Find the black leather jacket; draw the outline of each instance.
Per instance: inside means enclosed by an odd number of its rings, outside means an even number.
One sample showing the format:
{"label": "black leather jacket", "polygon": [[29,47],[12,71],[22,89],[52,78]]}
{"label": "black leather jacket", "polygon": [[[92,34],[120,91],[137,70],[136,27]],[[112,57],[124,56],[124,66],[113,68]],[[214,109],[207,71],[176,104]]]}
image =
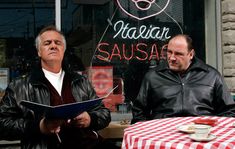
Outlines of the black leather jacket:
{"label": "black leather jacket", "polygon": [[222,77],[218,71],[200,60],[196,58],[194,58],[192,63],[186,73],[180,76],[180,75],[171,71],[168,66],[166,61],[162,61],[155,69],[148,72],[143,79],[139,94],[136,99],[133,103],[133,110],[132,108],[133,116],[132,123],[139,121],[143,121],[153,119],[169,117],[184,116],[216,115],[233,116],[235,115],[235,103]]}
{"label": "black leather jacket", "polygon": [[[45,77],[40,67],[34,70],[30,75],[19,78],[10,83],[6,90],[5,94],[0,104],[0,139],[9,140],[21,140],[21,149],[45,149],[49,148],[47,143],[54,139],[55,141],[56,136],[47,136],[40,133],[39,122],[41,118],[37,118],[33,112],[21,106],[19,103],[22,100],[27,100],[37,102],[43,104],[50,105],[50,93],[46,85],[42,83],[42,79],[45,79]],[[97,97],[95,92],[87,78],[76,73],[65,72],[65,74],[69,74],[72,81],[72,93],[76,101],[83,101],[91,99],[95,99]],[[107,126],[111,120],[110,111],[102,104],[91,110],[87,111],[91,118],[91,124],[88,130],[98,130],[103,128]],[[70,139],[76,139],[75,137]]]}

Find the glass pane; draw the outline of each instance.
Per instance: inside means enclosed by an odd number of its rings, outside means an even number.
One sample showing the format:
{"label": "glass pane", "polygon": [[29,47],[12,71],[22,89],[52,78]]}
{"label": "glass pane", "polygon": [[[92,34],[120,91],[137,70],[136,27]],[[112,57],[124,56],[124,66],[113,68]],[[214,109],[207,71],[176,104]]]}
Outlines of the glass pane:
{"label": "glass pane", "polygon": [[[179,0],[175,1],[165,0],[166,1],[154,0],[141,1],[133,0],[79,0],[65,1],[61,0],[62,30],[65,34],[67,39],[67,46],[66,55],[69,59],[74,70],[88,76],[95,88],[99,96],[101,96],[116,86],[118,86],[110,97],[105,100],[106,106],[114,112],[123,113],[130,112],[130,104],[137,96],[142,79],[145,73],[156,66],[161,58],[164,58],[164,46],[170,38],[176,34],[183,33],[187,33],[193,37],[198,58],[205,60],[204,9],[204,0]],[[10,80],[18,76],[28,72],[30,65],[34,62],[37,55],[34,45],[34,39],[39,30],[44,26],[55,23],[55,5],[54,0],[25,0],[21,1],[17,0],[0,1],[0,17],[1,21],[0,26],[0,67],[5,67],[10,68]]]}
{"label": "glass pane", "polygon": [[[50,24],[54,24],[55,16],[55,7],[54,0],[47,1],[41,0],[26,0],[22,1],[14,0],[7,1],[0,1],[0,17],[1,21],[0,26],[1,26],[0,31],[0,57],[1,55],[0,67],[5,67],[10,68],[10,80],[15,78],[28,72],[31,64],[34,62],[37,55],[36,50],[34,46],[34,41],[35,37],[40,29],[44,26]],[[65,7],[65,4],[62,4],[62,7]]]}
{"label": "glass pane", "polygon": [[73,3],[68,2],[68,9],[64,9],[62,15],[62,26],[63,30],[69,31],[67,36],[70,54],[73,55],[82,62],[83,69],[78,70],[87,75],[90,79],[98,94],[101,96],[106,93],[109,89],[118,85],[118,89],[114,91],[113,95],[106,99],[107,105],[113,112],[125,112],[130,110],[130,106],[125,106],[130,104],[137,96],[142,79],[145,73],[156,66],[161,58],[164,58],[164,46],[171,37],[180,33],[186,33],[192,36],[199,50],[197,52],[204,60],[204,16],[204,8],[203,1],[198,2],[185,0],[172,1],[168,0],[163,1],[157,0],[142,1],[130,0],[102,0],[98,1],[94,0],[73,0]]}

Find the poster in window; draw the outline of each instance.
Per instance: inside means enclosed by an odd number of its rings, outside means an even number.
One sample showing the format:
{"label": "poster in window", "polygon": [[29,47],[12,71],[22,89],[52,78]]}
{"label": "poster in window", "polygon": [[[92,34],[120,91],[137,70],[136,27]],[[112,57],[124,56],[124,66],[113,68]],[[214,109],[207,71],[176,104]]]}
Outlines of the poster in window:
{"label": "poster in window", "polygon": [[90,79],[95,90],[98,96],[103,96],[109,92],[113,87],[113,67],[111,66],[93,66],[93,67],[89,69],[89,79]]}

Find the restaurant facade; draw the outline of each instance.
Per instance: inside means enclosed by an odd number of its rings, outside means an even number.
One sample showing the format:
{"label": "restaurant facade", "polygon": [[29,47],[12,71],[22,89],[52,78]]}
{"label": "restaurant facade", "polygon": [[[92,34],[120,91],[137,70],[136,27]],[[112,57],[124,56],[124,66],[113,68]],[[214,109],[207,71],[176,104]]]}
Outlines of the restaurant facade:
{"label": "restaurant facade", "polygon": [[[235,0],[135,0],[0,0],[0,96],[3,96],[5,88],[10,81],[29,72],[34,62],[38,60],[36,49],[34,45],[34,40],[40,30],[45,26],[53,24],[65,34],[67,43],[66,57],[72,70],[87,76],[90,80],[96,91],[98,96],[104,96],[113,88],[115,88],[111,95],[104,99],[105,106],[109,108],[112,112],[112,120],[126,120],[128,124],[131,114],[131,103],[137,96],[143,77],[145,73],[157,66],[160,60],[165,58],[166,44],[172,36],[179,34],[187,34],[192,37],[197,57],[216,68],[223,75],[228,86],[232,94],[235,94],[235,7]],[[124,127],[121,127],[122,131],[117,133],[121,138]],[[6,146],[4,142],[0,142],[0,147],[2,143]],[[15,147],[18,148],[18,141]]]}
{"label": "restaurant facade", "polygon": [[99,96],[103,96],[112,88],[117,87],[111,96],[105,100],[107,106],[114,112],[118,111],[127,112],[128,106],[136,97],[143,77],[146,72],[158,65],[158,61],[165,58],[165,46],[171,37],[177,34],[187,34],[191,36],[194,42],[194,47],[196,52],[196,56],[217,69],[223,74],[231,92],[235,94],[235,29],[234,24],[235,16],[233,13],[235,9],[235,2],[232,0],[179,0],[175,1],[171,0],[147,0],[145,1],[137,0],[64,0],[4,0],[0,2],[0,17],[2,21],[0,25],[0,53],[1,93],[3,94],[8,82],[21,75],[28,73],[33,62],[38,60],[36,50],[34,46],[34,40],[39,30],[47,25],[54,24],[65,34],[67,41],[66,58],[70,60],[70,67],[77,72],[87,76],[90,80]]}

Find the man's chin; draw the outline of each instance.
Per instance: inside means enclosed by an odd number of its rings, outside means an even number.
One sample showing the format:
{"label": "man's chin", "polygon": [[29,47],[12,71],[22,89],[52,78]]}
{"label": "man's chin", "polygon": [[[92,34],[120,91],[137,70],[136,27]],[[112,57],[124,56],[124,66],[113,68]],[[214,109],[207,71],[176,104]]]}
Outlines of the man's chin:
{"label": "man's chin", "polygon": [[180,71],[178,67],[170,66],[169,65],[170,70],[171,70],[175,72],[179,72]]}

